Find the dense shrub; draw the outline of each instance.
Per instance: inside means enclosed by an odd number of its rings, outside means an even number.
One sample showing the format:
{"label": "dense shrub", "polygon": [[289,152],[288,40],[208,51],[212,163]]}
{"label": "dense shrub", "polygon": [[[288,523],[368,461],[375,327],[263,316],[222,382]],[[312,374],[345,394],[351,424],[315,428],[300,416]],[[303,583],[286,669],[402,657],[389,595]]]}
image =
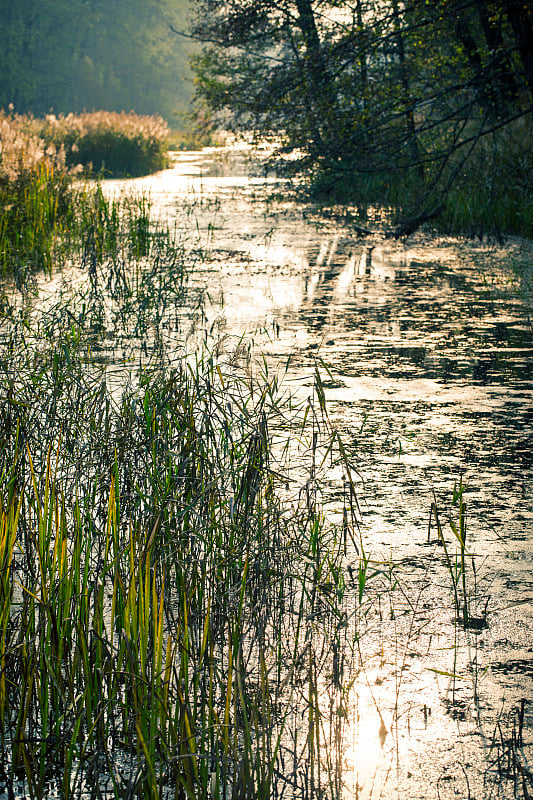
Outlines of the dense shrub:
{"label": "dense shrub", "polygon": [[145,246],[137,241],[139,232],[143,237],[146,224],[146,209],[124,201],[120,206],[109,207],[99,187],[82,187],[72,182],[72,177],[92,163],[93,167],[110,172],[107,164],[115,162],[115,173],[140,173],[164,166],[164,134],[167,126],[158,118],[140,117],[104,113],[57,118],[50,116],[43,120],[0,111],[0,276],[12,275],[22,285],[28,275],[39,270],[52,271],[55,265],[68,256],[84,258],[89,251],[120,247],[120,238],[126,238],[134,249]]}
{"label": "dense shrub", "polygon": [[43,120],[32,120],[32,127],[47,144],[64,148],[67,167],[74,167],[79,164],[87,171],[112,176],[138,176],[154,172],[165,167],[167,163],[167,142],[169,129],[162,117],[100,111],[75,115],[57,116],[49,115]]}

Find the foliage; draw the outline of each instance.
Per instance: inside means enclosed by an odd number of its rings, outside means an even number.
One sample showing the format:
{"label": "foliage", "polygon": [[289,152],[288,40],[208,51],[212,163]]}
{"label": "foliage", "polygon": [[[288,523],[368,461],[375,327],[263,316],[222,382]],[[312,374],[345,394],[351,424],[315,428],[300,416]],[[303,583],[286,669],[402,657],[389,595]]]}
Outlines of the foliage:
{"label": "foliage", "polygon": [[204,147],[217,146],[220,142],[221,138],[217,123],[215,116],[204,107],[194,108],[182,117],[182,127],[172,131],[169,137],[169,149],[174,150],[198,150]]}
{"label": "foliage", "polygon": [[104,108],[120,111],[133,109],[142,114],[161,114],[170,119],[180,106],[187,104],[190,94],[187,73],[187,55],[185,46],[171,33],[169,23],[182,24],[188,9],[188,0],[114,0],[111,13],[109,3],[104,0],[42,0],[38,5],[32,0],[0,0],[0,69],[2,76],[0,91],[0,107],[7,108],[11,102],[20,111],[43,115],[52,111],[57,114]]}
{"label": "foliage", "polygon": [[[71,177],[77,173],[79,155],[91,152],[102,161],[105,154],[99,144],[108,144],[112,155],[118,152],[116,166],[126,166],[126,157],[132,158],[129,164],[134,172],[160,167],[166,142],[166,125],[158,118],[139,118],[134,115],[98,114],[61,118],[49,117],[44,121],[28,116],[0,114],[0,141],[2,146],[0,164],[0,276],[11,275],[22,285],[29,274],[45,269],[50,274],[68,258],[92,265],[95,251],[102,257],[116,258],[146,255],[153,237],[159,236],[162,231],[150,230],[149,211],[145,199],[129,198],[107,201],[99,187],[74,184]],[[77,165],[69,171],[69,161]],[[129,142],[129,151],[123,146]]]}
{"label": "foliage", "polygon": [[402,214],[422,219],[431,217],[445,207],[451,190],[461,176],[472,171],[479,143],[523,117],[530,120],[533,96],[533,4],[508,0],[473,2],[416,0],[412,3],[326,0],[256,0],[252,3],[239,0],[229,4],[200,0],[193,33],[206,45],[195,62],[199,100],[219,113],[222,123],[281,138],[282,147],[300,155],[300,164],[325,191],[343,191],[346,199],[357,199],[359,185],[371,187],[383,203],[391,200]]}

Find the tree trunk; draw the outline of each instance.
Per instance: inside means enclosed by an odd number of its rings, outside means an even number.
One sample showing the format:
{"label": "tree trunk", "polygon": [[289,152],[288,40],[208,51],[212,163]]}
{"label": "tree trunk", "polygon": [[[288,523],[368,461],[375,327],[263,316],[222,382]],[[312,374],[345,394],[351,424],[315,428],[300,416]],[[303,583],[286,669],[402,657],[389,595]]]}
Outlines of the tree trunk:
{"label": "tree trunk", "polygon": [[494,90],[493,82],[490,77],[488,69],[484,64],[474,37],[467,20],[461,12],[457,10],[452,11],[455,21],[455,36],[462,47],[475,76],[475,84],[478,95],[478,101],[485,108],[492,118],[498,118],[500,114],[499,98]]}
{"label": "tree trunk", "polygon": [[367,51],[366,32],[364,26],[362,10],[361,0],[357,0],[357,20],[359,48],[359,61],[362,85],[363,98],[367,95],[368,85]]}
{"label": "tree trunk", "polygon": [[527,2],[516,0],[505,0],[505,5],[507,16],[511,25],[515,42],[519,53],[524,71],[525,78],[531,97],[533,101],[533,26],[532,22],[533,12],[533,5],[530,0]]}
{"label": "tree trunk", "polygon": [[335,118],[336,96],[329,74],[327,62],[323,52],[311,0],[296,0],[295,4],[298,12],[298,26],[302,35],[305,49],[305,65],[312,92],[311,104],[314,109],[314,128],[319,140],[318,143],[325,156],[335,150],[337,135],[335,128]]}
{"label": "tree trunk", "polygon": [[401,24],[402,20],[397,0],[392,0],[393,15],[394,19],[395,39],[398,53],[402,91],[409,139],[409,147],[413,163],[416,167],[417,172],[420,178],[424,178],[424,172],[420,157],[417,132],[410,90],[409,80]]}
{"label": "tree trunk", "polygon": [[508,56],[504,53],[502,32],[500,23],[495,25],[489,14],[486,2],[480,2],[478,6],[478,15],[481,27],[493,62],[491,68],[495,76],[494,84],[499,101],[505,107],[508,103],[515,104],[518,93],[518,88]]}

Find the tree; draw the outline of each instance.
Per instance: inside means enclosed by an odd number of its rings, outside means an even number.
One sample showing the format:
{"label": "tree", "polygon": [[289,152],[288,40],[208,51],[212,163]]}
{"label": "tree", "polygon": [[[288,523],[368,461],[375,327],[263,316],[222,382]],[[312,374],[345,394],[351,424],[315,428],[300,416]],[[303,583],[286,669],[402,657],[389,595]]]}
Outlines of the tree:
{"label": "tree", "polygon": [[362,180],[380,185],[382,197],[391,183],[408,180],[420,214],[426,218],[440,205],[478,140],[518,117],[531,113],[533,98],[533,3],[514,0],[318,0],[199,0],[191,33],[205,45],[195,63],[198,100],[219,114],[223,123],[254,131],[263,136],[281,136],[284,148],[304,152],[300,164],[320,178],[320,185],[360,184]]}
{"label": "tree", "polygon": [[305,144],[315,159],[325,158],[334,146],[337,129],[334,119],[337,108],[336,86],[330,72],[332,66],[320,21],[317,17],[311,0],[296,0],[292,2],[219,3],[214,0],[201,0],[197,9],[194,36],[211,44],[194,63],[199,82],[199,93],[214,110],[230,110],[237,124],[255,127],[263,131],[286,132],[292,145],[296,147]]}

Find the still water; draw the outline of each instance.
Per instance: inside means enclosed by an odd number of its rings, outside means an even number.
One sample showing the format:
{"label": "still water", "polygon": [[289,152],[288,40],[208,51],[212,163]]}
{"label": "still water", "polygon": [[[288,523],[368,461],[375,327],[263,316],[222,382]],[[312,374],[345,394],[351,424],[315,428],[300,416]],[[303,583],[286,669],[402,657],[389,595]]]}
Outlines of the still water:
{"label": "still water", "polygon": [[[230,353],[237,350],[243,336],[271,369],[283,368],[287,386],[299,397],[311,394],[315,364],[321,368],[330,417],[357,468],[362,540],[366,554],[378,565],[394,564],[402,579],[387,588],[387,605],[366,637],[343,712],[342,737],[343,779],[346,797],[494,797],[521,790],[498,781],[506,741],[523,699],[523,744],[518,755],[526,775],[531,773],[533,702],[533,338],[531,316],[533,247],[519,240],[498,244],[418,234],[401,243],[386,237],[375,220],[367,225],[377,232],[360,238],[345,211],[327,212],[295,200],[288,184],[261,167],[261,159],[244,148],[176,154],[172,168],[146,179],[107,182],[110,193],[134,188],[149,192],[158,214],[176,227],[198,258],[192,282],[208,291],[200,322],[192,314],[190,338],[215,340]],[[457,630],[448,571],[433,529],[428,538],[428,520],[434,498],[445,519],[455,488],[461,480],[467,511],[467,566],[474,613],[481,622],[478,630]],[[326,481],[330,514],[340,513],[343,480],[334,470]]]}

